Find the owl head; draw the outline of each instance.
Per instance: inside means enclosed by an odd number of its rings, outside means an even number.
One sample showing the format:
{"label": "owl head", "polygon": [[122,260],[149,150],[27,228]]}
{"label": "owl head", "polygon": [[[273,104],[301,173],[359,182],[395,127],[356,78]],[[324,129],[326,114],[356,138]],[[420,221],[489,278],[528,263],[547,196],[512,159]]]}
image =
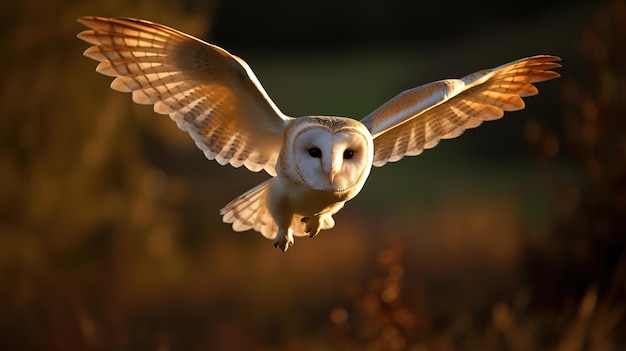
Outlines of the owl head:
{"label": "owl head", "polygon": [[278,171],[293,181],[303,183],[312,189],[335,192],[343,192],[349,190],[360,190],[368,176],[372,166],[373,154],[373,141],[370,133],[362,123],[355,120],[323,116],[325,117],[304,117],[299,119],[287,129],[279,163]]}

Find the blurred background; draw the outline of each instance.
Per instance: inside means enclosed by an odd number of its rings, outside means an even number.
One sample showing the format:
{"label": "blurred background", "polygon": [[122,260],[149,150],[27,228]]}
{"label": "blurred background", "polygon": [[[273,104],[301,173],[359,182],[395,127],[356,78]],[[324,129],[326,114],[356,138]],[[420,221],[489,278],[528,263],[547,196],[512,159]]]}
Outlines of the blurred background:
{"label": "blurred background", "polygon": [[[626,2],[617,0],[422,2],[403,0],[344,2],[331,1],[161,0],[108,1],[26,0],[3,4],[0,46],[0,99],[4,112],[0,118],[0,350],[454,350],[626,350],[626,256]],[[364,190],[336,216],[337,226],[313,239],[301,238],[285,255],[272,247],[272,242],[253,232],[234,233],[217,213],[224,204],[268,177],[208,161],[168,117],[154,114],[151,107],[134,105],[129,95],[109,90],[110,79],[94,72],[96,64],[81,54],[89,46],[74,37],[84,28],[75,21],[81,15],[130,16],[162,23],[220,45],[248,62],[281,110],[292,116],[323,114],[360,118],[399,92],[438,79],[453,78],[533,54],[554,54],[563,58],[562,78],[538,84],[540,95],[526,99],[527,108],[440,144],[435,149],[373,171]]]}

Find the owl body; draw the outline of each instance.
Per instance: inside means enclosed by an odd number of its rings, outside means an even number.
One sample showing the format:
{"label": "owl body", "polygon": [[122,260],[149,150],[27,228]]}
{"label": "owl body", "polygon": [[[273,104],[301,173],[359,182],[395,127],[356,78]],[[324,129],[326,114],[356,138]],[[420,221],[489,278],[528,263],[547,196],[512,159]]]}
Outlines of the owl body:
{"label": "owl body", "polygon": [[320,230],[332,228],[335,222],[332,216],[361,191],[373,166],[379,167],[407,156],[414,156],[437,145],[440,140],[457,137],[467,129],[476,127],[484,121],[499,119],[505,112],[524,109],[523,98],[539,93],[534,84],[560,76],[550,69],[561,67],[557,56],[541,55],[524,58],[490,69],[482,70],[458,79],[447,79],[426,84],[400,93],[360,120],[342,117],[314,116],[294,118],[282,113],[269,97],[245,61],[221,48],[166,26],[147,21],[128,18],[108,18],[89,16],[79,18],[79,22],[91,28],[78,34],[79,38],[93,45],[83,54],[99,62],[96,71],[114,77],[111,88],[131,94],[136,103],[154,105],[154,112],[169,115],[178,127],[189,134],[208,159],[257,172],[263,170],[273,177],[229,202],[220,212],[224,222],[231,223],[234,231],[254,230],[273,240],[276,247],[286,250],[293,244],[293,236],[315,236]]}
{"label": "owl body", "polygon": [[[335,223],[332,217],[343,207],[344,203],[356,195],[356,191],[346,191],[338,193],[332,191],[311,189],[304,185],[291,182],[282,177],[278,176],[271,180],[268,195],[268,208],[272,219],[277,226],[276,234],[269,237],[274,240],[275,246],[285,250],[294,243],[294,236],[307,236],[312,237],[318,234],[320,230],[333,228]],[[229,211],[228,204],[222,211]]]}
{"label": "owl body", "polygon": [[[293,243],[293,233],[295,228],[296,235],[303,235],[299,229],[304,225],[304,233],[314,237],[321,229],[331,229],[334,225],[333,215],[343,207],[345,202],[355,197],[362,189],[370,173],[373,157],[373,140],[367,128],[358,121],[343,117],[315,116],[295,118],[285,129],[284,141],[279,154],[276,170],[278,175],[270,181],[268,205],[272,216],[278,227],[275,245],[284,249]],[[299,218],[300,224],[293,220],[294,215]],[[296,223],[294,229],[291,223]]]}

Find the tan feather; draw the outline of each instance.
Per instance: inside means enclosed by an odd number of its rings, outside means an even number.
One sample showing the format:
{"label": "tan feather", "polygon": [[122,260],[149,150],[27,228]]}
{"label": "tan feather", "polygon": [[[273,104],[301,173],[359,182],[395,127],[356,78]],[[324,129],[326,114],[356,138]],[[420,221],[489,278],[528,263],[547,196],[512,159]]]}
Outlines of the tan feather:
{"label": "tan feather", "polygon": [[111,85],[113,89],[124,92],[131,92],[134,101],[141,104],[153,104],[155,112],[169,115],[177,124],[179,128],[189,133],[197,145],[209,159],[215,159],[221,164],[230,164],[236,167],[243,165],[253,171],[265,170],[275,176],[275,165],[284,129],[291,117],[284,115],[269,98],[246,63],[220,48],[168,27],[147,21],[123,18],[81,17],[79,22],[91,28],[78,34],[79,38],[94,45],[83,52],[86,56],[100,62],[96,71],[115,78]]}
{"label": "tan feather", "polygon": [[406,156],[419,155],[423,150],[436,146],[440,140],[459,136],[464,130],[478,126],[484,121],[502,118],[505,111],[513,111],[523,109],[525,105],[522,97],[533,96],[539,91],[531,84],[559,77],[559,74],[549,70],[560,67],[558,56],[541,55],[518,60],[492,69],[480,71],[459,79],[450,79],[432,83],[403,92],[380,107],[362,120],[374,136],[374,166],[381,166],[388,162],[395,162]]}

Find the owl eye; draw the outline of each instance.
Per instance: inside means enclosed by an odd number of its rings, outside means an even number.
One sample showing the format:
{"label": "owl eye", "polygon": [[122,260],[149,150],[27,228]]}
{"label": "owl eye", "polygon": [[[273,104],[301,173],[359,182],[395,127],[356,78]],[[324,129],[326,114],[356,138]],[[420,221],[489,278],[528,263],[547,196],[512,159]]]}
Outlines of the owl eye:
{"label": "owl eye", "polygon": [[354,156],[354,152],[355,151],[347,149],[349,150],[345,150],[343,155],[344,159],[350,159]]}
{"label": "owl eye", "polygon": [[311,157],[316,158],[320,158],[322,157],[322,153],[320,149],[315,147],[308,149],[308,152]]}

